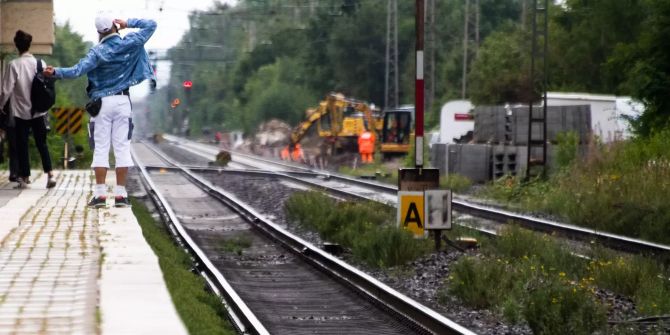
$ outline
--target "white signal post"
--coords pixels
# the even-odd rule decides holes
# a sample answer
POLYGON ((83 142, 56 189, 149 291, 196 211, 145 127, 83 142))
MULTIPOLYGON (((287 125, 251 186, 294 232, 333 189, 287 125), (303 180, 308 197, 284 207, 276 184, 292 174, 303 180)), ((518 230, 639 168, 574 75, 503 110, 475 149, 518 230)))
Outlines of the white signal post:
POLYGON ((423 148, 424 126, 424 96, 425 92, 424 77, 424 31, 425 9, 425 0, 416 0, 416 71, 415 94, 415 164, 416 168, 423 168, 423 148))

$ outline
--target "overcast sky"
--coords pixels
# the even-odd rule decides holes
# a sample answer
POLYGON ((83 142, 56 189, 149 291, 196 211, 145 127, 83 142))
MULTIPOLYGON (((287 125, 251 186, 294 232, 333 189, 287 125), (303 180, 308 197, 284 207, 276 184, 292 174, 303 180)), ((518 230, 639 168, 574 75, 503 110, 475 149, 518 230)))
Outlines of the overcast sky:
MULTIPOLYGON (((188 15, 191 11, 211 8, 216 1, 212 0, 90 0, 54 0, 55 21, 59 24, 63 24, 68 21, 74 31, 84 36, 85 40, 97 43, 97 34, 94 24, 96 13, 100 11, 108 11, 123 19, 132 18, 151 18, 157 21, 158 25, 157 30, 146 45, 146 49, 167 49, 177 44, 183 34, 188 28, 188 15)), ((158 64, 158 73, 159 85, 165 84, 169 78, 169 65, 162 62, 158 64)), ((133 88, 133 96, 139 97, 148 94, 148 87, 146 83, 133 88)), ((220 0, 219 2, 232 4, 236 0, 220 0)))

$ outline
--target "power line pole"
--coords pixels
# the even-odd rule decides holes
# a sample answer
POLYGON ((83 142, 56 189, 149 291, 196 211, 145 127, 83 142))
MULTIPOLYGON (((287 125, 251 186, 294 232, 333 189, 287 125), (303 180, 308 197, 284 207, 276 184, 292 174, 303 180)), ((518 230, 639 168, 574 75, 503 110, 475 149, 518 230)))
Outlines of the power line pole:
POLYGON ((468 32, 469 24, 469 16, 470 0, 466 0, 465 4, 464 13, 464 24, 463 47, 463 52, 462 75, 462 85, 461 98, 465 99, 466 95, 467 83, 467 68, 468 58, 469 30, 468 32))
POLYGON ((398 106, 398 56, 397 5, 397 0, 388 0, 387 5, 387 26, 385 74, 385 108, 394 108, 398 106))
POLYGON ((471 52, 470 47, 471 42, 474 46, 475 55, 478 51, 480 40, 480 0, 475 0, 474 5, 471 4, 471 0, 466 0, 464 10, 464 20, 463 49, 462 80, 462 85, 461 98, 465 100, 467 91, 467 80, 468 66, 471 52), (474 11, 471 9, 474 6, 474 11))
POLYGON ((425 107, 428 112, 433 111, 433 104, 435 97, 435 88, 436 84, 435 75, 435 52, 436 48, 435 13, 435 0, 426 0, 425 17, 426 22, 425 23, 426 28, 425 31, 425 69, 424 78, 427 90, 425 98, 425 107))

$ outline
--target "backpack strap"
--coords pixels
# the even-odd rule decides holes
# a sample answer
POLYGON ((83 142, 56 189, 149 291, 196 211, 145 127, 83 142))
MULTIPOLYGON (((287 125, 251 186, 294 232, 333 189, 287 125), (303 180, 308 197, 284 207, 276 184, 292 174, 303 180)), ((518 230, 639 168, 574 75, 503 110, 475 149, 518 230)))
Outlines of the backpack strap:
POLYGON ((37 74, 39 74, 43 72, 42 61, 42 59, 38 58, 36 58, 37 64, 37 74))

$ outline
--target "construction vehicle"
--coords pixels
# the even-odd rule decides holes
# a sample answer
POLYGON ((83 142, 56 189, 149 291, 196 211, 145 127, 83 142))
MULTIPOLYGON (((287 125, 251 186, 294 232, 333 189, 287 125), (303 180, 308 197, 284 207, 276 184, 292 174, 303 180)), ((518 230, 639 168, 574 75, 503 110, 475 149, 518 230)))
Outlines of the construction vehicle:
POLYGON ((306 135, 311 128, 316 124, 318 136, 327 140, 336 149, 343 149, 347 151, 354 151, 357 138, 365 129, 379 133, 383 127, 383 120, 378 110, 371 104, 361 101, 345 97, 339 93, 331 93, 315 108, 308 109, 307 118, 290 133, 288 149, 292 154, 288 155, 281 154, 283 159, 293 157, 293 151, 297 150, 297 145, 306 135))
POLYGON ((383 125, 379 142, 381 143, 381 151, 385 158, 396 155, 404 155, 408 153, 410 149, 410 138, 414 135, 412 125, 414 117, 414 106, 402 106, 402 107, 391 109, 384 111, 383 120, 383 125))

